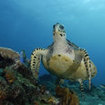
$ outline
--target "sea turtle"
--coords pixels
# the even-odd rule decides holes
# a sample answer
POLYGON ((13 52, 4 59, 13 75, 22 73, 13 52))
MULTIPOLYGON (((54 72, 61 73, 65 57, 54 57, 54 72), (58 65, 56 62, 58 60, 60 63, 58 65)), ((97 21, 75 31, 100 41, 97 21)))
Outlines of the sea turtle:
POLYGON ((91 78, 95 76, 97 72, 96 68, 92 61, 90 59, 88 54, 86 50, 79 47, 73 43, 66 39, 66 34, 64 26, 58 23, 54 25, 53 26, 53 36, 54 42, 46 49, 38 48, 33 51, 31 55, 31 68, 32 72, 36 79, 37 77, 38 79, 38 75, 40 63, 41 59, 45 68, 51 73, 62 79, 66 79, 74 81, 78 81, 81 85, 81 87, 83 86, 82 81, 87 80, 89 80, 89 89, 91 89, 91 78))

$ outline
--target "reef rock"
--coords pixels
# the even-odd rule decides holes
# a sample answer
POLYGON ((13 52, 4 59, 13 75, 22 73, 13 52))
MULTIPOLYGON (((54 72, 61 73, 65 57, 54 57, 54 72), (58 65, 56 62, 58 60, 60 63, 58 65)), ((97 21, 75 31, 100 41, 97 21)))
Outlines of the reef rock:
MULTIPOLYGON (((0 48, 0 105, 53 105, 57 105, 57 98, 50 93, 46 88, 46 86, 44 86, 38 83, 37 82, 33 76, 29 66, 27 66, 19 61, 19 54, 11 49, 5 48, 0 48), (52 99, 54 100, 51 100, 52 99)), ((29 63, 28 61, 27 63, 29 63)))

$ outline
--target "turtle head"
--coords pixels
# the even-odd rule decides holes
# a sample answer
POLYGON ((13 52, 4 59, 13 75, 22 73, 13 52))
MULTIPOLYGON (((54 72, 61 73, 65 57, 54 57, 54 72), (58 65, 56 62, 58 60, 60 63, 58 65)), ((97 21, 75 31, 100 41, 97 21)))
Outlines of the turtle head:
POLYGON ((53 24, 53 35, 54 41, 57 40, 55 41, 59 40, 63 40, 64 39, 65 41, 66 37, 66 33, 63 25, 62 25, 58 23, 57 22, 54 26, 53 24))

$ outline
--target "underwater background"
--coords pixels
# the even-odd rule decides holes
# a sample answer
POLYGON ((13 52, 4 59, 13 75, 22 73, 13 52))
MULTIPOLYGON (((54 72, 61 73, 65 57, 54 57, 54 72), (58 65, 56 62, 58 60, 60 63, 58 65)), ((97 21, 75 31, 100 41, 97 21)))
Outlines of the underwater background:
MULTIPOLYGON (((67 33, 67 39, 68 39, 77 45, 82 48, 85 48, 88 52, 90 56, 90 57, 95 64, 97 68, 97 73, 96 77, 92 80, 95 85, 105 84, 105 0, 0 0, 0 47, 8 47, 13 49, 19 52, 24 49, 28 58, 30 58, 31 53, 34 49, 35 48, 45 48, 52 43, 53 40, 52 25, 58 22, 64 25, 67 33)), ((40 71, 41 75, 47 72, 41 64, 41 66, 40 71)))

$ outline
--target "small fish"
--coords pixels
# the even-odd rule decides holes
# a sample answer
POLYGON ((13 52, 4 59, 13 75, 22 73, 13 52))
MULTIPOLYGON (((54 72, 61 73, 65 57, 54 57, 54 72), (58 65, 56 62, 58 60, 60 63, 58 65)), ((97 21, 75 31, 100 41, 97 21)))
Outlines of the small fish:
POLYGON ((20 61, 21 63, 25 63, 26 61, 26 57, 25 50, 22 50, 20 53, 20 61))
POLYGON ((101 85, 100 86, 100 87, 105 89, 105 85, 103 84, 101 85))

